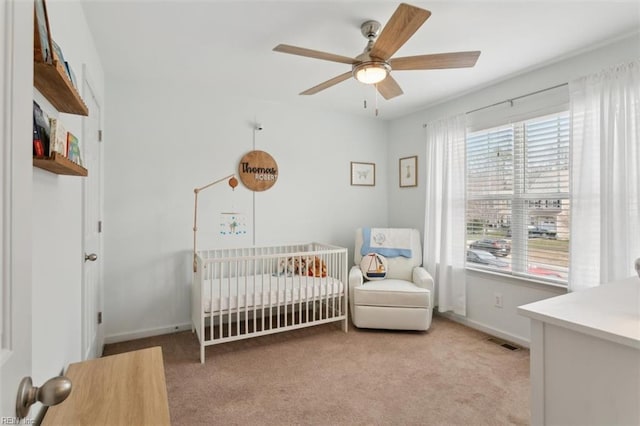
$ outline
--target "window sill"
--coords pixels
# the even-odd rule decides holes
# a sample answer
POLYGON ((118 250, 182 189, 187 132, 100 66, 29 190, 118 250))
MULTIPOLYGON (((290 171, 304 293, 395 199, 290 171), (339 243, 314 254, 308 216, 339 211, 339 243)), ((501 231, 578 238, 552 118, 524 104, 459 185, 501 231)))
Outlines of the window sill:
POLYGON ((502 273, 496 272, 486 269, 470 267, 466 266, 465 270, 472 275, 480 277, 485 276, 489 276, 499 278, 503 281, 513 284, 519 284, 539 288, 543 287, 548 289, 551 288, 564 291, 563 293, 568 291, 568 285, 545 280, 532 278, 516 275, 502 273))

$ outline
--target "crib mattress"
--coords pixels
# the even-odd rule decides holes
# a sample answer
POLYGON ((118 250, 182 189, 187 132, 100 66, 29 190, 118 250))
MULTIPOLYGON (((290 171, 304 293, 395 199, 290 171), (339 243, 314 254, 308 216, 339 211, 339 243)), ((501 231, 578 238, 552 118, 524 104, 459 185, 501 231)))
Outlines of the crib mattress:
POLYGON ((273 306, 291 305, 297 303, 320 301, 325 299, 339 296, 344 293, 344 284, 339 280, 332 277, 314 277, 298 275, 289 276, 264 274, 212 280, 214 282, 204 281, 203 311, 207 314, 243 310, 267 308, 273 306))

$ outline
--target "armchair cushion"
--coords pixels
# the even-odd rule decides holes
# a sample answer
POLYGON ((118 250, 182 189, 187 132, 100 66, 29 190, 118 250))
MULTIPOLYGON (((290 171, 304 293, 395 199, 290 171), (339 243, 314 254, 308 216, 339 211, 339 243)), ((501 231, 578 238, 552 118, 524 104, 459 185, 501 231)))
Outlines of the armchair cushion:
POLYGON ((354 297, 353 302, 357 305, 398 307, 419 308, 429 308, 430 304, 430 292, 423 288, 418 287, 412 283, 407 281, 394 279, 388 279, 380 281, 370 281, 354 289, 354 297))

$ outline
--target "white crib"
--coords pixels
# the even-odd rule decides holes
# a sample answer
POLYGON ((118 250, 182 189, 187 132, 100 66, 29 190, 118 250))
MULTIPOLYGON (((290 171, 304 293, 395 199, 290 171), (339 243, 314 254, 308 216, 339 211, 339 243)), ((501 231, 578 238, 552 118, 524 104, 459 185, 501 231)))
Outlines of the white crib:
POLYGON ((192 285, 192 331, 196 332, 200 345, 200 361, 204 363, 206 346, 342 320, 342 329, 347 332, 348 326, 347 249, 318 243, 262 247, 219 249, 199 251, 196 257, 196 268, 192 285))

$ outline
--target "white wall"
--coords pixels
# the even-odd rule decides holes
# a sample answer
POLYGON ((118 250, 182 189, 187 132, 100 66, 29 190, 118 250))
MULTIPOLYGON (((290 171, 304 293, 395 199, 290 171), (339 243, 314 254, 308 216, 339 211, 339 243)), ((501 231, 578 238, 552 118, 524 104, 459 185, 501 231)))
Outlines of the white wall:
MULTIPOLYGON (((107 77, 105 157, 105 230, 104 241, 106 342, 113 342, 189 327, 189 293, 193 216, 193 189, 235 172, 240 157, 254 148, 267 151, 278 161, 280 177, 274 188, 263 193, 253 193, 240 186, 232 193, 224 183, 200 193, 198 248, 317 240, 353 248, 353 230, 360 226, 388 225, 424 228, 424 122, 463 112, 558 84, 637 55, 638 35, 599 49, 560 61, 389 123, 370 118, 359 118, 318 110, 305 110, 253 99, 216 97, 215 77, 207 88, 179 79, 160 81, 150 71, 149 80, 130 82, 117 75, 107 77), (224 238, 218 235, 219 212, 233 210, 246 213, 250 231, 245 238, 224 238), (377 175, 375 188, 349 186, 349 161, 375 162, 377 175), (419 184, 417 188, 398 188, 398 158, 412 155, 419 156, 419 184), (253 133, 256 120, 266 125, 263 131, 253 133)), ((468 279, 468 318, 460 320, 523 344, 529 340, 529 321, 516 315, 516 306, 560 294, 563 290, 514 280, 470 273, 468 279), (504 308, 497 310, 490 302, 495 291, 503 294, 504 308)))
POLYGON ((252 245, 261 245, 305 241, 317 241, 341 245, 353 250, 354 230, 360 226, 387 225, 387 123, 373 118, 359 118, 318 110, 307 110, 249 99, 215 97, 215 88, 200 87, 178 79, 174 82, 138 81, 130 83, 115 77, 107 80, 105 159, 105 315, 107 343, 189 327, 190 317, 190 294, 194 189, 235 172, 241 156, 254 148, 269 152, 278 163, 279 177, 275 186, 264 192, 254 193, 239 185, 234 192, 224 182, 199 194, 198 248, 252 245), (219 213, 230 210, 244 212, 248 218, 249 232, 245 238, 221 237, 218 232, 219 213), (376 187, 350 186, 350 161, 376 162, 376 187), (264 130, 254 133, 253 126, 256 121, 263 123, 264 130))
MULTIPOLYGON (((70 363, 81 360, 81 294, 83 255, 82 244, 82 178, 55 174, 33 167, 33 234, 32 238, 33 256, 32 268, 33 308, 33 382, 38 385, 58 374, 70 363)), ((54 1, 47 1, 47 5, 51 34, 62 49, 66 58, 73 66, 81 92, 83 79, 82 64, 86 64, 89 73, 98 93, 102 94, 104 78, 100 61, 98 57, 79 2, 54 1)), ((52 117, 58 116, 69 131, 82 138, 82 117, 58 113, 38 91, 34 89, 34 99, 52 117)))
MULTIPOLYGON (((426 152, 424 123, 473 110, 481 107, 567 82, 575 78, 595 72, 613 65, 637 58, 640 37, 637 33, 606 45, 519 75, 507 80, 394 121, 390 124, 388 160, 389 176, 389 225, 417 227, 423 231, 425 210, 425 174, 419 172, 419 188, 398 188, 397 177, 398 158, 418 154, 419 171, 423 171, 426 152)), ((455 319, 525 345, 529 340, 529 320, 516 314, 516 306, 554 296, 563 291, 552 287, 475 272, 467 272, 467 317, 455 319), (493 296, 496 291, 503 294, 504 308, 493 307, 493 296)))

